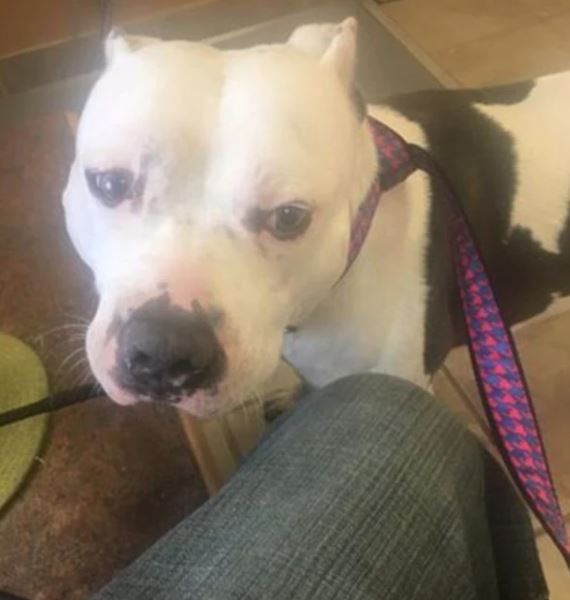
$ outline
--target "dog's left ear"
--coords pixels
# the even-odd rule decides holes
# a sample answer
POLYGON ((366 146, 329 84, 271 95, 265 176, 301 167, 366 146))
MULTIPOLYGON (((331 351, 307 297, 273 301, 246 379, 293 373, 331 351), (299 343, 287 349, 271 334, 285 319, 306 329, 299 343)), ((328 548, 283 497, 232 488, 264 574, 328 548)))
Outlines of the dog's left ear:
POLYGON ((351 17, 343 21, 338 27, 338 31, 332 40, 329 46, 322 57, 321 62, 334 70, 341 81, 348 87, 352 87, 356 63, 357 30, 358 26, 356 19, 351 17))
POLYGON ((112 64, 115 60, 121 56, 135 52, 145 46, 159 42, 158 39, 145 36, 140 36, 126 35, 120 28, 113 28, 106 38, 105 45, 105 56, 107 65, 112 64))
POLYGON ((339 78, 348 88, 352 87, 356 60, 357 33, 358 25, 355 18, 349 17, 339 24, 334 25, 328 24, 306 25, 296 29, 287 42, 302 51, 320 60, 322 64, 333 70, 339 78))

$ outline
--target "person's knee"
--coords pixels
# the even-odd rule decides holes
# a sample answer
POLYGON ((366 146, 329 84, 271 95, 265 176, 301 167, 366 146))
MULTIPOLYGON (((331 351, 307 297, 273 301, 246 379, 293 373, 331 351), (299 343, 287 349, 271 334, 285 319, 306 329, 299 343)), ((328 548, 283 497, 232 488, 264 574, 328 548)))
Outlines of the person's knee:
POLYGON ((365 404, 369 403, 376 408, 380 401, 384 406, 393 405, 400 405, 403 397, 412 399, 412 402, 420 402, 433 399, 429 393, 410 381, 391 375, 376 373, 364 373, 352 375, 339 379, 317 391, 316 395, 324 396, 338 402, 349 402, 357 404, 365 404))
POLYGON ((434 416, 438 416, 443 420, 450 419, 447 411, 430 393, 411 382, 391 375, 372 373, 365 373, 350 376, 340 379, 328 385, 313 393, 308 402, 321 403, 330 408, 332 413, 336 408, 344 413, 345 418, 365 418, 371 414, 375 415, 374 420, 386 418, 394 425, 416 418, 418 413, 427 411, 434 416))
POLYGON ((467 446, 473 446, 473 439, 459 422, 439 401, 426 391, 412 383, 399 378, 387 375, 369 373, 346 377, 326 386, 306 398, 296 417, 302 420, 306 419, 315 422, 314 429, 321 436, 336 439, 341 443, 350 445, 353 452, 361 448, 363 453, 382 452, 389 447, 399 447, 401 454, 417 451, 428 435, 432 440, 429 444, 431 453, 445 455, 449 444, 464 440, 467 446))

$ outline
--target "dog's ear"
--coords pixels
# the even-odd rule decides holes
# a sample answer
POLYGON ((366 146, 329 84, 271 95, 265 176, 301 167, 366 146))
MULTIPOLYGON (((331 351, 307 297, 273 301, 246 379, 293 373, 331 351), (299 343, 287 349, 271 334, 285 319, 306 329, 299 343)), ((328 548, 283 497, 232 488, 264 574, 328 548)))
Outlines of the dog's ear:
POLYGON ((326 24, 308 25, 297 28, 289 38, 288 43, 302 51, 318 59, 327 66, 333 69, 339 78, 349 88, 353 82, 356 59, 357 22, 355 18, 349 17, 339 24, 326 24))
POLYGON ((301 26, 294 30, 288 40, 288 44, 317 59, 321 59, 338 32, 338 24, 312 24, 301 26))
POLYGON ((356 63, 357 32, 358 24, 355 18, 350 17, 344 20, 338 27, 338 31, 321 59, 324 64, 332 68, 336 73, 341 81, 348 87, 352 87, 356 63))
POLYGON ((111 64, 120 56, 134 52, 143 47, 160 41, 159 39, 143 36, 138 36, 126 35, 120 28, 113 28, 107 37, 105 43, 105 56, 107 65, 111 64))

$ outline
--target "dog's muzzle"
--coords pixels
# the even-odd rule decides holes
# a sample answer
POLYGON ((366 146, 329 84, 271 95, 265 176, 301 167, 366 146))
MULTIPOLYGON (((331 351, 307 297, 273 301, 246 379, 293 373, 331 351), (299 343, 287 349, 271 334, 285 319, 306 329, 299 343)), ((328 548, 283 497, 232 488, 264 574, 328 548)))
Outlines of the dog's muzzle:
POLYGON ((142 399, 175 403, 201 389, 215 391, 216 385, 223 376, 226 365, 226 357, 211 323, 202 311, 189 312, 175 307, 143 307, 131 315, 118 331, 117 365, 114 373, 118 383, 127 390, 135 393, 142 399))

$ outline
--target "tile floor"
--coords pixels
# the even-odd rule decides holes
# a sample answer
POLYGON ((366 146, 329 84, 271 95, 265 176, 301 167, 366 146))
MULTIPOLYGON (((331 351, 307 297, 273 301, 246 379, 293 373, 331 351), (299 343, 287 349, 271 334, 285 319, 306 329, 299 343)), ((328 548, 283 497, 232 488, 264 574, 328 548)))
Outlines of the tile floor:
MULTIPOLYGON (((420 48, 451 81, 461 87, 499 84, 570 69, 570 0, 399 0, 381 6, 382 14, 407 38, 420 48)), ((537 410, 564 510, 570 524, 570 447, 568 443, 570 428, 570 310, 562 310, 551 316, 518 326, 515 336, 537 406, 537 410)), ((457 348, 451 355, 435 383, 435 390, 483 440, 487 440, 485 423, 466 350, 457 348)), ((538 542, 553 600, 570 599, 570 576, 554 547, 536 523, 538 542)))
POLYGON ((570 68, 570 0, 400 0, 382 5, 382 12, 420 46, 450 77, 463 86, 478 86, 517 80, 554 72, 570 68))

